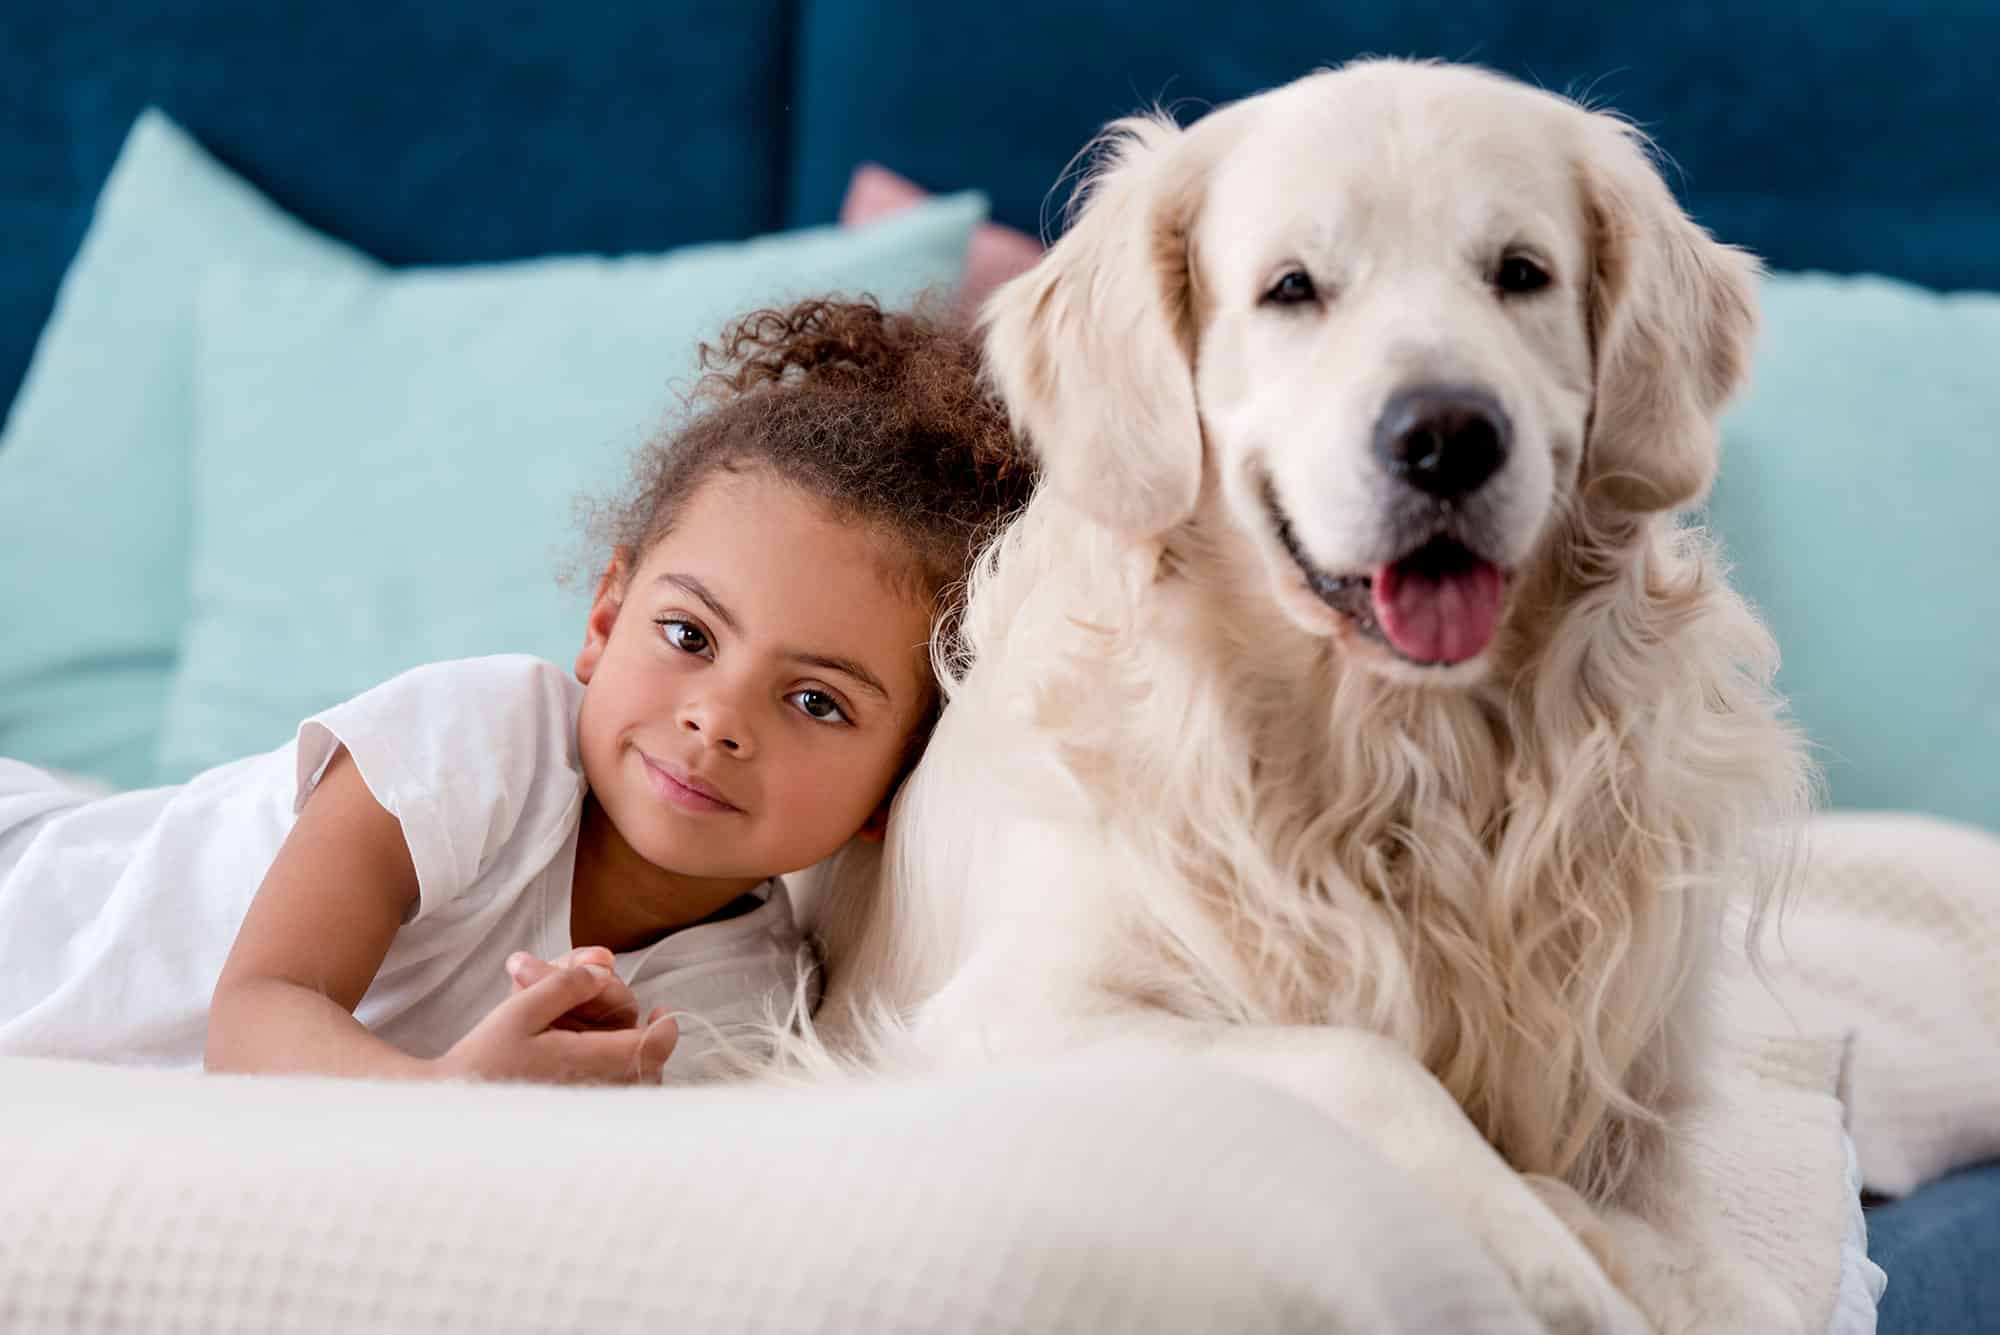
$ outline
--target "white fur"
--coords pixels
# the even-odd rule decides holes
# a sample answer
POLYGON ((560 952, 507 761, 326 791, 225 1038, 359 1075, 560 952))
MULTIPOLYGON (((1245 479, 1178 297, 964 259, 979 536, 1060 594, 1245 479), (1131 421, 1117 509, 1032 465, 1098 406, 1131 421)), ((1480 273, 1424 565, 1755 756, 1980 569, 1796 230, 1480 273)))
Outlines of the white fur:
POLYGON ((1807 805, 1810 772, 1770 685, 1776 649, 1724 576, 1708 538, 1673 517, 1713 476, 1716 413, 1746 369, 1755 267, 1684 218, 1627 125, 1554 96, 1462 67, 1370 62, 1317 74, 1179 128, 1159 117, 1112 126, 1080 216, 1042 265, 1002 289, 986 311, 994 378, 1046 467, 1046 484, 974 578, 963 626, 973 666, 951 681, 940 729, 900 797, 882 858, 858 852, 830 879, 822 919, 830 982, 817 1039, 861 1065, 971 1060, 1156 1030, 1195 1041, 1311 1095, 1365 1136, 1373 1118, 1434 1118, 1435 1143, 1404 1161, 1465 1210, 1545 1311, 1585 1329, 1631 1321, 1582 1274, 1534 1274, 1518 1240, 1548 1218, 1518 1174, 1572 1223, 1658 1323, 1689 1302, 1703 1328, 1773 1328, 1756 1281, 1707 1256, 1677 1299, 1623 1270, 1613 1235, 1641 1225, 1702 1257, 1702 1223, 1674 1217, 1674 1117, 1702 1076, 1703 970, 1726 900, 1762 907, 1784 868, 1769 839, 1807 805), (1423 378, 1478 383, 1496 394, 1515 426, 1508 463, 1468 504, 1511 572, 1499 636, 1475 660, 1445 669, 1403 663, 1316 599, 1274 536, 1256 481, 1268 476, 1315 564, 1339 572, 1392 558, 1395 485, 1369 454, 1369 428, 1392 390, 1423 378), (1451 1097, 1330 1095, 1327 1075, 1361 1042, 1385 1045, 1451 1097), (1489 280, 1499 255, 1527 246, 1555 279, 1533 298, 1500 299, 1489 280), (1310 311, 1259 305, 1276 272, 1308 266, 1327 299, 1310 311))

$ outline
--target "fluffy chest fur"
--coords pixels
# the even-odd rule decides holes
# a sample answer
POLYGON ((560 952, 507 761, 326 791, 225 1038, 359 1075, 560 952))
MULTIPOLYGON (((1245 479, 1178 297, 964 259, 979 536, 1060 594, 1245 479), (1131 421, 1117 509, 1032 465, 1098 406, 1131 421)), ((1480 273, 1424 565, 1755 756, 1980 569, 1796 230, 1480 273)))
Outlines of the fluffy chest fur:
POLYGON ((1009 605, 1007 617, 968 628, 1013 688, 987 694, 1012 699, 1088 799, 1073 816, 1113 843, 1126 873, 1078 892, 1106 898, 1091 962, 1093 987, 1124 1002, 1227 1023, 1355 1025, 1390 1036, 1420 1057, 1517 1168, 1561 1176, 1594 1195, 1613 1191, 1693 1076, 1685 1060, 1699 1019, 1687 1003, 1728 898, 1757 895, 1761 872, 1747 842, 1752 824, 1804 791, 1798 752, 1765 685, 1771 648, 1752 616, 1715 576, 1705 537, 1662 521, 1609 537, 1569 533, 1517 592, 1524 605, 1562 609, 1522 623, 1500 673, 1476 690, 1428 690, 1343 668, 1338 645, 1297 634, 1258 597, 1225 538, 1211 541, 1197 524, 1169 547, 1150 580, 1125 563, 1061 587, 1089 592, 1056 610, 1045 582, 981 590, 987 606, 1009 605))

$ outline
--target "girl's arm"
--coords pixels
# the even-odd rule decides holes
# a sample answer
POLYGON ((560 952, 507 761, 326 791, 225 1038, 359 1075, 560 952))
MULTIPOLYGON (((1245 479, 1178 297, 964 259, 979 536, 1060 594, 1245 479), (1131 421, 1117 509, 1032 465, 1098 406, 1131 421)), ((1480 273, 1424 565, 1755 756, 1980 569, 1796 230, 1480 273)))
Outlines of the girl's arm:
POLYGON ((552 1080, 657 1080, 674 1035, 635 1028, 599 1033, 574 1033, 550 1028, 558 1018, 601 992, 612 977, 606 969, 564 968, 502 1002, 443 1058, 415 1058, 374 1035, 351 1014, 369 988, 418 890, 417 875, 399 821, 376 801, 344 748, 336 752, 259 888, 217 982, 211 1005, 204 1064, 213 1071, 311 1072, 340 1075, 412 1078, 468 1076, 552 1080))
POLYGON ((419 888, 415 868, 398 820, 373 798, 344 747, 335 753, 265 877, 245 918, 213 992, 205 1054, 207 1069, 229 1071, 304 1071, 349 1075, 419 1077, 439 1074, 430 1062, 407 1055, 374 1035, 351 1014, 373 980, 419 888))

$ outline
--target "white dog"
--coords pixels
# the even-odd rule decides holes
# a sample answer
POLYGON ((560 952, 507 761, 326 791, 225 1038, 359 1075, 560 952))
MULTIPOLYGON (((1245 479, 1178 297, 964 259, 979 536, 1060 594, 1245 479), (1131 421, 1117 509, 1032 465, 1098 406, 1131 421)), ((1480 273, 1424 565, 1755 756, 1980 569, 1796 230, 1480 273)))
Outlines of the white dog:
POLYGON ((1161 118, 1111 126, 1079 217, 1043 263, 999 292, 985 312, 994 378, 1047 477, 973 583, 963 625, 969 654, 927 755, 902 792, 880 864, 850 862, 827 889, 828 985, 819 1036, 865 1062, 977 1060, 1141 1033, 1183 1037, 1310 1097, 1465 1213, 1534 1307, 1559 1328, 1779 1328, 1798 1319, 1676 1209, 1675 1118, 1703 1076, 1703 971, 1728 900, 1760 906, 1783 868, 1762 837, 1804 811, 1810 770, 1770 688, 1774 645, 1725 580, 1709 541, 1672 517, 1712 479, 1718 409, 1745 375, 1756 266, 1685 219, 1628 125, 1555 96, 1464 67, 1366 61, 1224 107, 1184 130, 1161 118))

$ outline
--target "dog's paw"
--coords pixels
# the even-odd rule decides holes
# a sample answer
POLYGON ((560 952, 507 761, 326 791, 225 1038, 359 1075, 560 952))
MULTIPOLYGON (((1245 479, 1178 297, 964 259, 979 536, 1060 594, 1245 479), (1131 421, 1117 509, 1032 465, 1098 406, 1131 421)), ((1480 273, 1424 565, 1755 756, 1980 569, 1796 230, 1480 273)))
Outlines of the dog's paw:
POLYGON ((1736 1259, 1713 1254, 1697 1258, 1680 1273, 1681 1280, 1659 1306, 1656 1318, 1663 1335, 1814 1335, 1810 1330, 1795 1300, 1771 1278, 1736 1259))
POLYGON ((1661 1335, 1815 1335, 1795 1299, 1775 1278, 1754 1265, 1712 1247, 1699 1247, 1669 1236, 1637 1216, 1614 1211, 1604 1223, 1618 1259, 1614 1273, 1620 1285, 1646 1313, 1661 1335))
POLYGON ((1588 1217, 1565 1223, 1567 1212, 1530 1208, 1518 1209, 1496 1202, 1480 1212, 1474 1226, 1489 1254, 1498 1262, 1526 1306, 1552 1335, 1654 1335, 1656 1327, 1615 1284, 1576 1231, 1578 1225, 1596 1226, 1588 1217))

